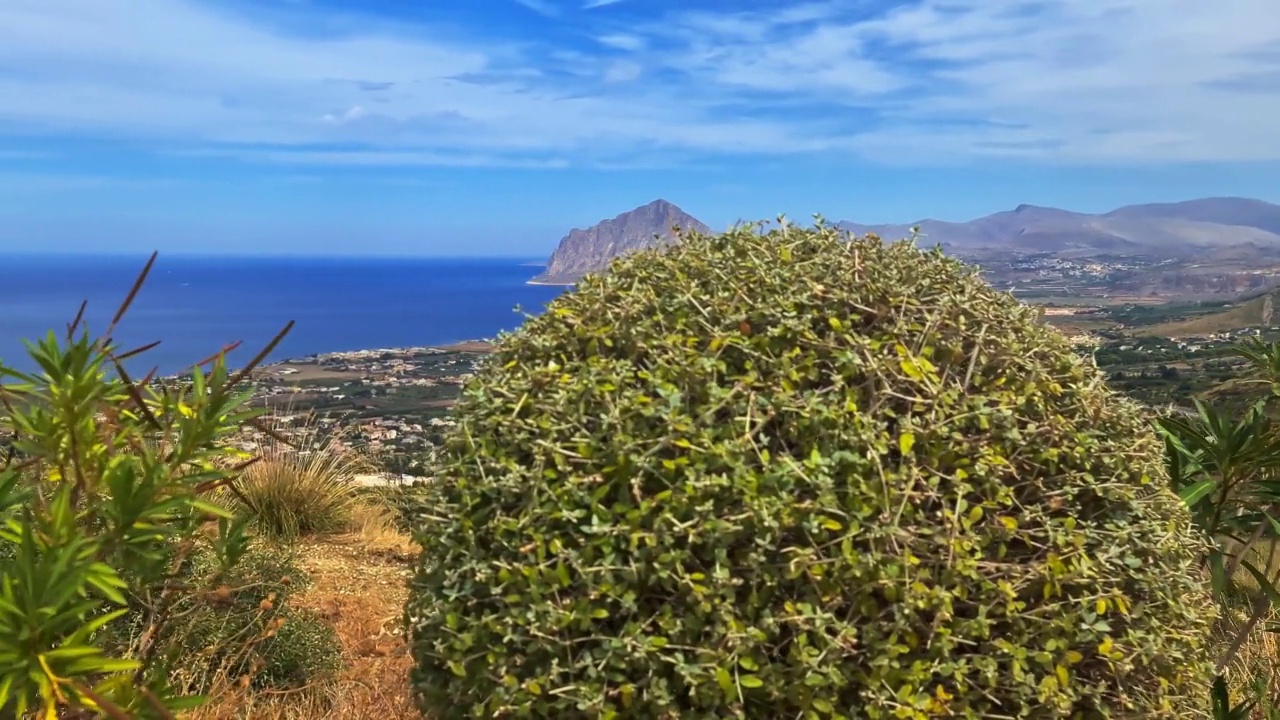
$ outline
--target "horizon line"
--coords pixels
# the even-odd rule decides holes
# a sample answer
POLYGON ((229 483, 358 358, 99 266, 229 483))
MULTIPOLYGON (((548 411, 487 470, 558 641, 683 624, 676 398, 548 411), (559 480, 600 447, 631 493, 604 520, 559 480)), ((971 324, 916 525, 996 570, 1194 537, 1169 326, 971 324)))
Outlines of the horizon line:
MULTIPOLYGON (((157 259, 173 257, 196 260, 423 260, 451 260, 516 262, 541 266, 546 265, 546 255, 477 255, 455 254, 356 254, 352 253, 280 254, 219 253, 175 251, 155 251, 157 259)), ((95 259, 138 260, 144 263, 151 256, 151 252, 98 251, 93 252, 45 250, 37 251, 0 249, 0 258, 9 258, 75 260, 95 259)))

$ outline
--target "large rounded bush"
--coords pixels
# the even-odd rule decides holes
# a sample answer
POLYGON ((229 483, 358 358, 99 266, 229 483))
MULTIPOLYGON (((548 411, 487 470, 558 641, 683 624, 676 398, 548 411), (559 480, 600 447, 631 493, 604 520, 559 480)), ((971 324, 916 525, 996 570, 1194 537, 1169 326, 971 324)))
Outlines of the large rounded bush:
POLYGON ((425 549, 408 604, 419 702, 430 717, 811 718, 1194 718, 1209 683, 1204 644, 1213 609, 1194 568, 1202 546, 1180 501, 1166 487, 1160 445, 1134 405, 1106 389, 1097 371, 1027 307, 988 286, 966 266, 910 243, 848 238, 822 225, 815 229, 738 229, 717 237, 689 236, 670 251, 635 254, 584 282, 503 342, 459 405, 434 521, 419 534, 425 549))

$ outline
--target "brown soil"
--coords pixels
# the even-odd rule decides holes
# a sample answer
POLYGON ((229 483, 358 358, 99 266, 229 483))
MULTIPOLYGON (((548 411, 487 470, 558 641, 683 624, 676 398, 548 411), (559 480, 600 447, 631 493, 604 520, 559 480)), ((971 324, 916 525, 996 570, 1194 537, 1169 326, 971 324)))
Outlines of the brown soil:
POLYGON ((403 536, 393 535, 372 538, 367 534, 304 543, 300 548, 300 560, 312 577, 312 587, 297 598, 297 605, 314 610, 334 624, 343 649, 344 669, 329 683, 284 694, 266 695, 229 690, 214 696, 207 706, 189 716, 195 720, 413 720, 421 717, 414 707, 407 682, 411 662, 400 622, 412 560, 412 548, 403 536))
POLYGON ((478 353, 485 354, 493 352, 494 348, 493 343, 486 341, 469 341, 453 345, 441 346, 438 349, 449 352, 478 353))

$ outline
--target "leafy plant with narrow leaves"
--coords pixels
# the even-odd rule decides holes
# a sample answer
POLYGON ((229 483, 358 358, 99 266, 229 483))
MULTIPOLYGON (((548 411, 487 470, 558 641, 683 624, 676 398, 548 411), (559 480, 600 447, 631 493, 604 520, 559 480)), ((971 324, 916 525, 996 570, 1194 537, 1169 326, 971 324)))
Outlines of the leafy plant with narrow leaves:
POLYGON ((10 438, 0 474, 0 712, 7 717, 172 717, 174 711, 198 704, 201 698, 180 696, 154 668, 165 650, 160 642, 178 598, 195 590, 180 583, 182 565, 198 546, 209 547, 223 571, 233 568, 248 545, 243 522, 234 522, 215 495, 234 491, 233 482, 246 460, 223 442, 243 424, 255 421, 239 383, 284 335, 288 327, 242 371, 230 373, 225 360, 227 348, 193 367, 189 382, 161 384, 132 380, 123 363, 155 345, 123 352, 112 335, 156 260, 153 255, 103 335, 92 338, 83 322, 84 305, 62 338, 54 333, 26 346, 36 370, 26 373, 0 363, 0 429, 10 438), (111 643, 113 625, 131 614, 144 618, 141 630, 126 646, 111 643))
POLYGON ((1174 413, 1158 421, 1166 446, 1170 480, 1209 542, 1200 563, 1226 620, 1239 616, 1244 620, 1230 628, 1216 662, 1217 677, 1212 690, 1215 718, 1280 717, 1280 712, 1270 708, 1280 698, 1265 677, 1249 678, 1238 684, 1255 697, 1234 707, 1228 700, 1228 683, 1224 675, 1256 632, 1280 632, 1275 623, 1267 622, 1280 608, 1280 495, 1280 425, 1275 420, 1276 402, 1280 397, 1280 344, 1253 340, 1237 348, 1236 355, 1246 361, 1253 370, 1251 381, 1260 386, 1259 397, 1240 415, 1196 401, 1194 413, 1174 413))

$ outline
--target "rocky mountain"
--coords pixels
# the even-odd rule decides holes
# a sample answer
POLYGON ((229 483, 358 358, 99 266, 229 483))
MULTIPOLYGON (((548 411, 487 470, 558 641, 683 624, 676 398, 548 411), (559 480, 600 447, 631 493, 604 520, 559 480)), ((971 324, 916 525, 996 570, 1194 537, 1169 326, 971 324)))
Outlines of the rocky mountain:
POLYGON ((573 229, 560 242, 548 261, 545 271, 531 282, 549 284, 572 284, 587 273, 604 269, 613 258, 641 249, 673 241, 673 227, 688 231, 710 232, 707 226, 668 201, 660 199, 585 229, 573 229))
POLYGON ((1098 216, 1030 205, 961 223, 928 219, 905 225, 864 225, 842 221, 839 226, 857 234, 873 232, 887 239, 906 237, 913 225, 920 227, 923 242, 955 249, 995 248, 1020 251, 1083 254, 1100 253, 1196 256, 1230 247, 1280 249, 1280 206, 1243 198, 1208 198, 1184 202, 1126 206, 1098 216))
MULTIPOLYGON (((927 219, 909 224, 866 225, 841 221, 838 226, 856 234, 875 233, 887 240, 909 236, 912 226, 919 226, 924 244, 940 244, 950 251, 1046 252, 1054 254, 1083 256, 1109 254, 1196 258, 1201 260, 1280 256, 1280 206, 1247 198, 1223 197, 1179 202, 1125 206, 1103 214, 1088 214, 1026 204, 964 223, 927 219)), ((562 239, 550 259, 545 272, 533 281, 550 284, 571 284, 586 274, 605 268, 613 257, 672 240, 672 227, 707 232, 709 227, 665 200, 658 200, 584 230, 575 229, 562 239)))

